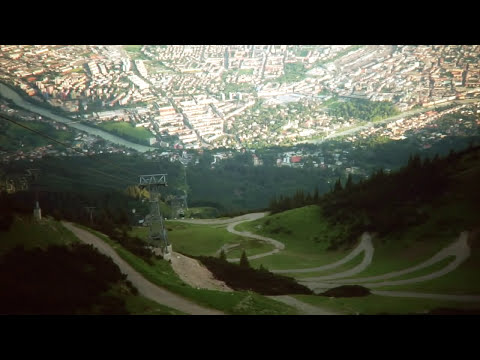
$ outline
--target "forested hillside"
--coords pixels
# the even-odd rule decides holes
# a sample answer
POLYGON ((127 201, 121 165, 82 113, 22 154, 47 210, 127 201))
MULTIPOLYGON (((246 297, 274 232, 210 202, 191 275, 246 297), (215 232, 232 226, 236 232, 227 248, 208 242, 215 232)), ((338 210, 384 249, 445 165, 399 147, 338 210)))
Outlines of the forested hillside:
POLYGON ((344 184, 339 178, 329 193, 320 196, 299 191, 293 196, 283 196, 271 199, 270 208, 274 213, 312 204, 320 205, 323 219, 331 225, 342 229, 342 234, 332 248, 347 243, 353 244, 362 232, 369 231, 383 236, 393 233, 400 233, 411 227, 429 223, 433 232, 442 230, 454 233, 470 228, 478 223, 478 213, 480 213, 480 199, 478 188, 480 181, 480 147, 476 146, 460 152, 452 152, 444 157, 435 157, 432 161, 428 158, 422 161, 418 155, 410 157, 408 164, 397 171, 387 174, 380 169, 367 180, 354 183, 350 176, 344 184))

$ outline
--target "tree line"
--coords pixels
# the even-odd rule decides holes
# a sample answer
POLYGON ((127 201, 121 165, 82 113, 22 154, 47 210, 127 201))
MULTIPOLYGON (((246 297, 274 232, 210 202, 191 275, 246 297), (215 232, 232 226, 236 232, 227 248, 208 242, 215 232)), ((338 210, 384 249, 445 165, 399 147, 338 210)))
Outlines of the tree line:
MULTIPOLYGON (((75 192, 63 191, 38 191, 38 198, 42 212, 42 216, 51 216, 58 221, 65 220, 84 225, 103 233, 149 263, 152 263, 152 254, 145 246, 145 242, 139 238, 129 234, 133 225, 138 219, 129 209, 135 206, 138 213, 144 215, 148 213, 148 202, 143 203, 136 201, 125 192, 110 191, 102 192, 84 192, 80 191, 75 192), (85 208, 88 206, 95 207, 92 214, 85 208)), ((0 192, 0 230, 7 231, 13 222, 15 214, 32 214, 36 196, 35 191, 29 190, 8 194, 4 192, 0 192)), ((140 194, 143 190, 137 190, 140 194)))
POLYGON ((466 153, 478 151, 480 146, 471 146, 467 149, 459 152, 451 151, 447 156, 421 159, 418 154, 410 156, 407 164, 398 170, 387 174, 383 169, 377 170, 367 179, 354 182, 350 174, 344 183, 339 177, 330 191, 320 196, 316 190, 312 195, 299 189, 293 196, 283 196, 271 198, 269 208, 273 214, 308 205, 320 205, 322 217, 334 226, 342 225, 345 229, 345 236, 336 243, 332 244, 331 248, 336 248, 342 243, 354 243, 359 236, 365 231, 376 232, 382 236, 392 232, 401 231, 411 226, 422 224, 429 218, 429 214, 421 209, 443 195, 451 183, 452 172, 446 171, 466 153))

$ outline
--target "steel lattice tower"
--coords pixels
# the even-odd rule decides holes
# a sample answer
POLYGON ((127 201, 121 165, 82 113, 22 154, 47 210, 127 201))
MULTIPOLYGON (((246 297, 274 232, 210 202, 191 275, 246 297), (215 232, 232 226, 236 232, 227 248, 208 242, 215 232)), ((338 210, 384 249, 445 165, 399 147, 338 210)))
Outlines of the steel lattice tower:
POLYGON ((149 191, 150 197, 150 211, 148 223, 149 227, 149 243, 155 248, 159 249, 164 259, 169 260, 171 257, 172 247, 168 240, 167 232, 164 223, 164 219, 161 213, 159 203, 160 187, 167 187, 166 176, 168 174, 152 174, 150 175, 140 175, 139 184, 139 188, 145 188, 149 191))

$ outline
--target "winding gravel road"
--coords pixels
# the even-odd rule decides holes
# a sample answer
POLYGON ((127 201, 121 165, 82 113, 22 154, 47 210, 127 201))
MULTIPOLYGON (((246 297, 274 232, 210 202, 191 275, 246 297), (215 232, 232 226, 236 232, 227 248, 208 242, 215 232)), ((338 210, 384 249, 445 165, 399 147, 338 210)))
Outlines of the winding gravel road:
POLYGON ((357 283, 366 283, 364 286, 370 287, 374 287, 390 285, 398 285, 428 280, 436 278, 454 270, 470 256, 470 249, 468 245, 468 232, 462 232, 457 241, 446 247, 429 259, 415 266, 399 271, 392 272, 376 276, 352 279, 344 279, 336 281, 336 283, 346 283, 350 284, 357 283), (404 275, 424 268, 432 265, 450 256, 455 256, 455 260, 442 269, 433 273, 427 275, 406 280, 402 280, 381 282, 375 282, 379 280, 385 280, 404 275), (367 283, 372 281, 376 283, 367 283))
POLYGON ((371 242, 371 237, 368 233, 364 233, 362 236, 361 246, 365 253, 364 257, 361 263, 350 269, 346 271, 329 275, 316 277, 304 278, 299 281, 302 284, 308 286, 313 282, 314 283, 321 281, 338 279, 354 275, 359 273, 365 270, 371 263, 373 256, 374 250, 373 246, 371 242))
MULTIPOLYGON (((468 232, 462 232, 457 241, 443 249, 429 259, 417 265, 406 269, 377 276, 354 279, 324 279, 321 281, 317 277, 317 281, 299 282, 308 287, 316 293, 320 293, 330 288, 336 287, 342 284, 348 284, 361 283, 363 286, 371 289, 386 286, 392 286, 417 283, 434 279, 442 276, 454 270, 470 256, 470 249, 468 245, 468 232), (384 281, 369 283, 367 281, 384 280, 400 276, 425 268, 445 259, 450 256, 455 256, 455 259, 445 267, 429 274, 408 279, 400 280, 384 281)), ((441 300, 468 301, 480 301, 480 296, 472 295, 455 295, 431 294, 400 291, 372 291, 372 293, 383 296, 427 298, 441 300)))
MULTIPOLYGON (((265 216, 266 213, 256 213, 253 219, 245 219, 238 221, 230 223, 227 227, 227 231, 234 234, 255 239, 260 240, 273 245, 275 249, 269 252, 246 257, 250 260, 256 259, 272 255, 284 249, 285 245, 279 241, 274 239, 262 236, 246 231, 238 231, 234 229, 237 225, 244 222, 249 221, 255 220, 261 217, 265 216), (258 215, 261 214, 261 216, 258 215)), ((230 262, 235 262, 240 261, 240 258, 235 258, 227 260, 230 262)))
POLYGON ((183 312, 188 314, 197 315, 224 315, 220 311, 203 307, 158 286, 148 281, 139 273, 118 255, 112 247, 96 236, 87 231, 77 227, 71 223, 62 221, 62 224, 71 231, 82 241, 93 246, 101 252, 111 258, 114 262, 133 284, 139 291, 140 294, 158 303, 183 312))
POLYGON ((350 261, 362 252, 365 252, 365 256, 361 264, 354 268, 345 272, 321 277, 308 278, 302 279, 308 281, 309 279, 315 281, 322 279, 338 278, 342 277, 351 276, 360 272, 367 268, 370 264, 373 257, 374 250, 370 234, 364 233, 358 246, 353 251, 343 258, 333 263, 318 267, 310 268, 278 270, 271 270, 271 272, 278 273, 303 273, 321 271, 332 269, 344 264, 350 261))
POLYGON ((456 295, 440 294, 420 293, 416 292, 396 291, 386 291, 374 290, 370 293, 377 295, 383 296, 400 297, 425 298, 439 300, 455 301, 464 302, 480 302, 480 296, 476 295, 456 295))
POLYGON ((275 300, 279 301, 296 308, 304 315, 343 315, 342 313, 338 313, 319 308, 319 307, 308 304, 288 295, 282 295, 278 296, 268 296, 275 300))
POLYGON ((173 220, 173 221, 204 225, 217 225, 233 223, 247 221, 251 221, 256 220, 265 216, 269 213, 267 212, 261 212, 259 213, 252 213, 246 214, 231 218, 225 219, 185 219, 173 220))
MULTIPOLYGON (((442 276, 454 270, 470 256, 470 249, 468 245, 468 232, 462 232, 457 241, 443 249, 429 259, 417 265, 402 270, 376 276, 350 279, 344 278, 353 276, 363 271, 370 265, 373 258, 374 250, 370 234, 364 232, 360 243, 355 249, 342 259, 330 264, 312 268, 269 270, 275 273, 305 273, 333 269, 350 261, 363 251, 365 256, 360 264, 344 272, 322 276, 299 279, 298 282, 308 287, 317 294, 328 289, 347 284, 361 284, 367 288, 411 284, 431 280, 442 276), (456 259, 443 268, 430 274, 402 280, 380 281, 378 280, 387 280, 423 269, 447 258, 454 255, 456 259)), ((228 224, 227 231, 242 236, 265 241, 274 245, 275 249, 269 252, 253 256, 249 256, 248 259, 254 259, 275 254, 284 249, 284 244, 274 239, 254 234, 247 231, 238 231, 233 228, 242 222, 256 220, 269 213, 252 213, 229 219, 213 219, 179 220, 188 223, 212 225, 221 224, 228 224)), ((404 291, 388 291, 372 290, 372 294, 384 296, 399 297, 427 298, 441 300, 468 301, 480 301, 480 296, 470 295, 429 294, 404 291)), ((311 305, 306 304, 300 305, 298 300, 290 297, 282 297, 282 301, 291 305, 295 302, 297 308, 305 310, 311 305)), ((239 261, 239 259, 229 259, 229 261, 239 261)), ((323 311, 322 309, 308 311, 323 311)))
MULTIPOLYGON (((228 224, 227 229, 228 232, 238 235, 263 241, 273 245, 275 249, 271 251, 260 254, 249 256, 246 257, 250 260, 257 259, 277 253, 285 248, 284 244, 277 240, 259 235, 246 231, 238 231, 233 228, 239 224, 244 222, 256 220, 265 216, 269 213, 267 212, 261 212, 259 213, 252 213, 243 215, 229 219, 195 219, 187 220, 189 219, 178 220, 176 221, 188 223, 207 225, 221 225, 228 224)), ((239 262, 241 258, 226 259, 230 262, 239 262)))

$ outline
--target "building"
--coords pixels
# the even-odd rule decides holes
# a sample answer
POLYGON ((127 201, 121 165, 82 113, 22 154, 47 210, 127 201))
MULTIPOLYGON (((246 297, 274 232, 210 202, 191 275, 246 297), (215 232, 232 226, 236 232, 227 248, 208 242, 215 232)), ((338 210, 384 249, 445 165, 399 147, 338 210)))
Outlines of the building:
POLYGON ((302 159, 301 156, 293 156, 290 158, 290 162, 293 163, 297 163, 301 162, 302 159))

